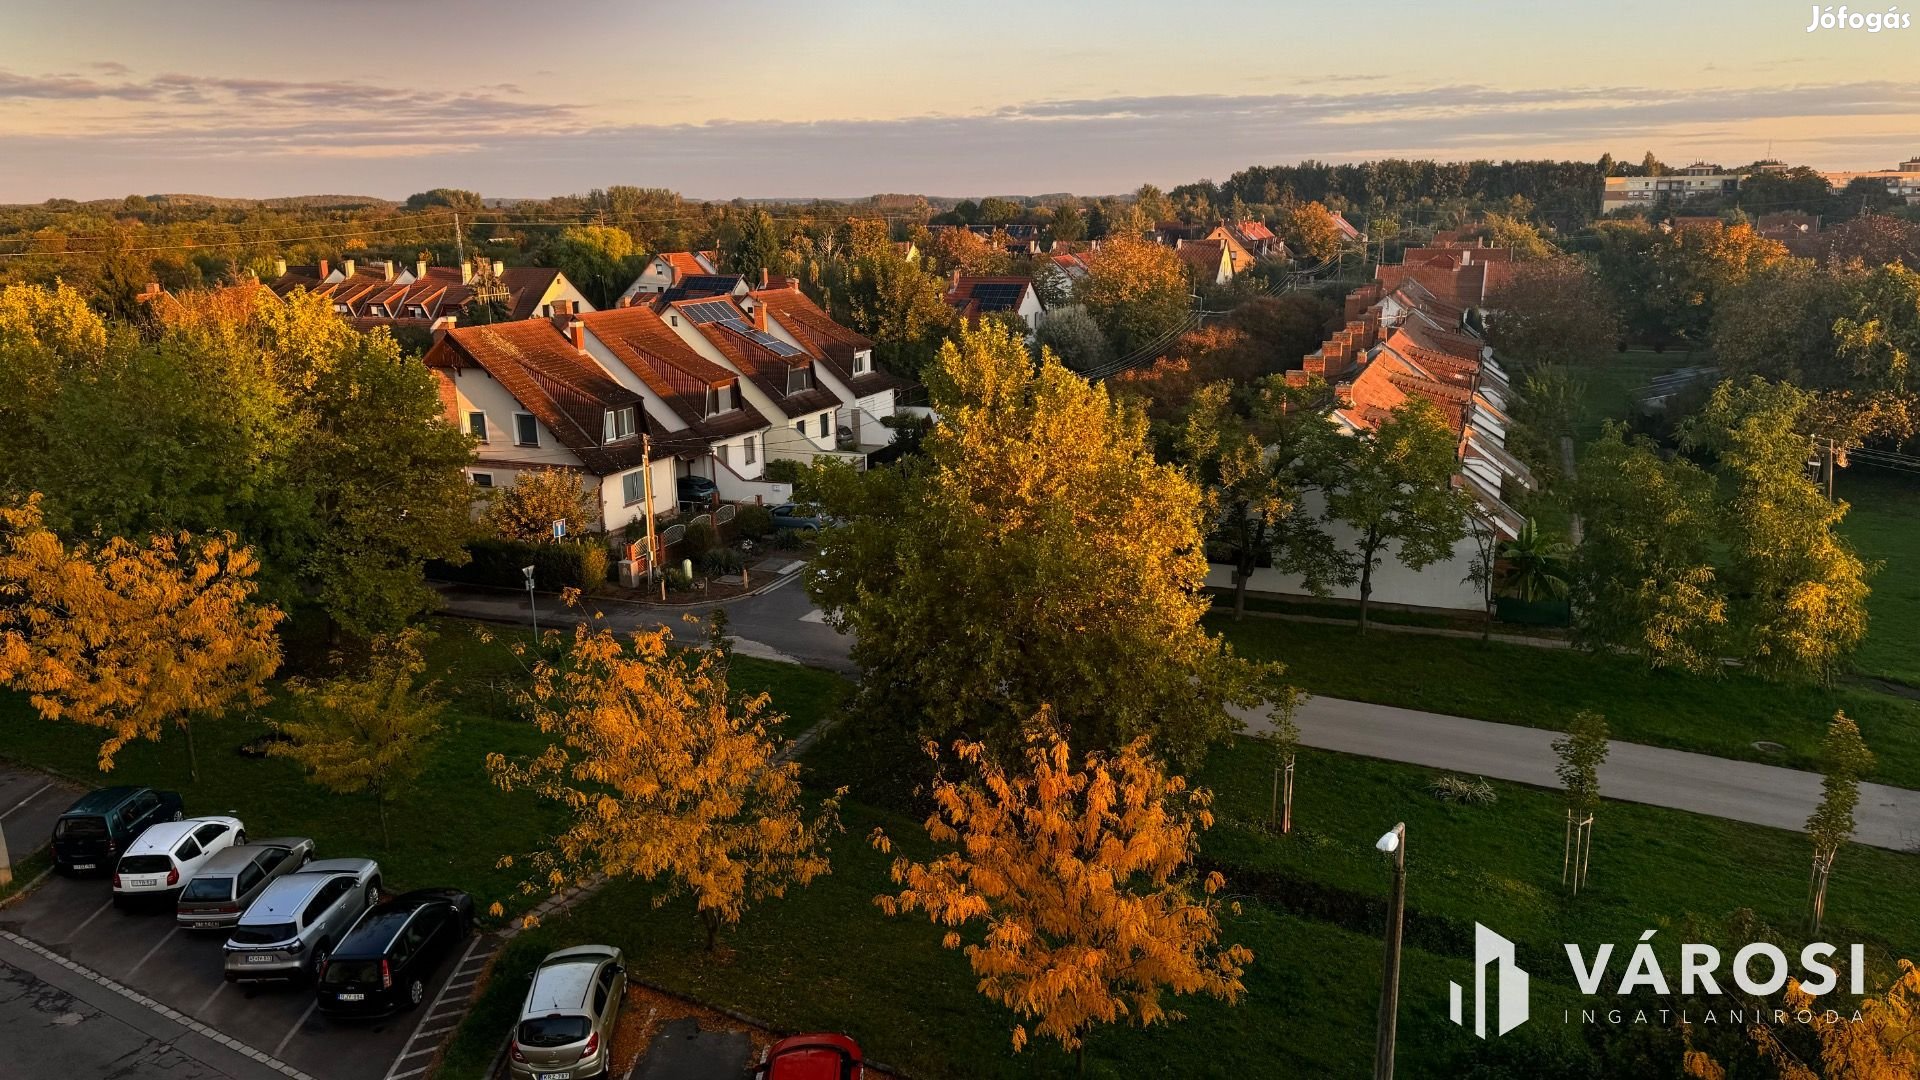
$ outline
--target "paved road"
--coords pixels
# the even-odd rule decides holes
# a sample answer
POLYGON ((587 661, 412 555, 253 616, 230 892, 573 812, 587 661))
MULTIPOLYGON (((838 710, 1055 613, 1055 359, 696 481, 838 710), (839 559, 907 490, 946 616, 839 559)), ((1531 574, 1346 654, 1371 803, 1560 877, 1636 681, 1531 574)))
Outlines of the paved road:
POLYGON ((47 844, 56 820, 83 792, 80 788, 32 771, 0 768, 0 825, 12 862, 16 864, 47 844))
MULTIPOLYGON (((1314 697, 1298 713, 1304 745, 1547 787, 1559 787, 1553 771, 1557 759, 1550 746, 1556 732, 1332 698, 1314 697)), ((1820 798, 1818 774, 1614 740, 1600 779, 1605 796, 1790 830, 1799 830, 1820 798)), ((739 652, 851 672, 850 639, 825 624, 791 574, 781 584, 753 596, 690 610, 727 607, 739 652)), ((1855 838, 1864 844, 1902 850, 1920 849, 1920 791, 1863 783, 1855 838)), ((452 589, 446 593, 451 614, 508 622, 525 620, 527 609, 524 595, 452 589)), ((680 609, 603 604, 607 623, 619 629, 664 624, 681 628, 680 609)), ((1264 716, 1252 712, 1242 717, 1254 731, 1265 727, 1264 716)))

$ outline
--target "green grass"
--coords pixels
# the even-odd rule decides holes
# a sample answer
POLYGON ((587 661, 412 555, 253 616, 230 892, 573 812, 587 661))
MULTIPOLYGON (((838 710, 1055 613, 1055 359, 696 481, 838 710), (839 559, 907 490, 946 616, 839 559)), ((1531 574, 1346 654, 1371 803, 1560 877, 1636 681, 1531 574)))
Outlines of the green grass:
POLYGON ((1207 620, 1246 656, 1285 661, 1289 679, 1313 693, 1539 728, 1561 729, 1579 709, 1603 712, 1616 739, 1799 768, 1814 768, 1825 727, 1838 708, 1856 720, 1877 758, 1877 780, 1920 789, 1920 703, 1862 689, 1768 682, 1736 672, 1713 678, 1647 670, 1633 658, 1381 631, 1364 636, 1346 627, 1213 615, 1207 620), (1763 740, 1782 744, 1784 753, 1766 755, 1751 744, 1763 740))
MULTIPOLYGON (((428 762, 421 776, 393 798, 388 808, 392 845, 382 849, 376 809, 369 797, 334 795, 308 782, 291 760, 243 758, 235 749, 264 733, 285 704, 284 694, 253 718, 238 716, 195 724, 201 779, 190 782, 185 744, 176 732, 123 749, 109 775, 95 765, 101 731, 41 720, 20 695, 0 695, 0 758, 55 772, 87 785, 134 783, 182 792, 189 813, 236 812, 253 836, 310 835, 323 855, 365 854, 379 860, 390 888, 454 885, 472 893, 482 911, 497 899, 511 910, 531 902, 517 893, 521 871, 494 866, 499 855, 530 850, 563 825, 564 811, 525 792, 503 792, 492 786, 483 764, 489 751, 528 756, 546 747, 548 739, 517 715, 509 695, 523 670, 497 629, 492 644, 481 643, 467 625, 443 620, 428 651, 430 669, 450 701, 428 762)), ((790 718, 784 733, 795 736, 816 724, 836 706, 844 683, 831 673, 736 656, 732 671, 735 690, 769 693, 790 718)))
POLYGON ((1860 671, 1920 687, 1920 560, 1914 557, 1920 546, 1920 476, 1874 469, 1858 464, 1839 473, 1836 493, 1852 507, 1840 530, 1866 560, 1880 562, 1879 572, 1871 581, 1869 635, 1853 659, 1860 671))
POLYGON ((1684 367, 1712 363, 1708 354, 1696 354, 1692 357, 1681 351, 1658 353, 1645 349, 1631 349, 1610 355, 1603 363, 1591 366, 1581 365, 1572 369, 1572 373, 1584 386, 1580 414, 1575 420, 1574 436, 1577 447, 1599 436, 1604 420, 1625 418, 1632 411, 1634 392, 1657 376, 1684 367))

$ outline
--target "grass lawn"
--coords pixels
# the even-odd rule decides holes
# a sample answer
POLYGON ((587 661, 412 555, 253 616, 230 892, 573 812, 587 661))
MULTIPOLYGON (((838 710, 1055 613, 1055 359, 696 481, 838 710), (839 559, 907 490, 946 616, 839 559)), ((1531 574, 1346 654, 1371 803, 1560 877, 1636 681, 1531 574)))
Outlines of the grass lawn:
POLYGON ((1246 656, 1285 661, 1290 679, 1313 693, 1540 728, 1559 729, 1579 710, 1590 707, 1605 714, 1616 739, 1801 768, 1814 768, 1824 728, 1838 708, 1857 721, 1878 760, 1876 780, 1920 789, 1920 703, 1862 689, 1771 683, 1733 672, 1717 678, 1648 671, 1630 657, 1378 631, 1364 637, 1349 627, 1213 615, 1207 620, 1246 656), (1770 755, 1753 748, 1754 741, 1773 741, 1787 749, 1770 755))
POLYGON ((1858 464, 1840 472, 1836 485, 1838 495, 1852 506, 1840 530, 1865 559, 1882 563, 1871 583, 1869 634, 1853 661, 1862 672, 1920 687, 1920 561, 1914 557, 1920 540, 1920 476, 1871 468, 1858 464))
POLYGON ((1680 368, 1711 363, 1710 353, 1696 353, 1691 358, 1683 351, 1654 352, 1647 349, 1631 349, 1610 355, 1599 365, 1580 365, 1571 367, 1571 373, 1584 384, 1580 415, 1576 417, 1574 434, 1577 447, 1597 437, 1605 420, 1624 418, 1632 412, 1633 393, 1657 376, 1680 368))
MULTIPOLYGON (((510 701, 511 684, 523 671, 496 629, 493 644, 483 644, 465 624, 442 620, 428 652, 431 670, 450 700, 440 733, 423 774, 389 803, 392 846, 382 849, 375 806, 368 797, 334 795, 306 781, 298 767, 286 758, 245 758, 234 751, 267 731, 266 720, 280 714, 284 695, 254 718, 238 716, 195 725, 202 780, 190 783, 184 740, 171 730, 158 742, 140 742, 122 750, 110 775, 96 770, 99 730, 41 720, 21 695, 0 694, 0 758, 50 770, 87 785, 142 784, 182 792, 189 813, 236 812, 253 836, 311 835, 321 855, 365 854, 380 860, 389 888, 453 885, 473 893, 480 911, 497 899, 511 909, 530 903, 515 893, 521 871, 494 867, 499 855, 527 851, 564 824, 562 811, 523 792, 503 793, 492 785, 483 766, 487 752, 530 755, 546 747, 547 739, 518 716, 510 701)), ((797 735, 831 712, 844 685, 836 675, 737 656, 733 665, 735 689, 771 692, 778 707, 790 714, 787 735, 797 735)))

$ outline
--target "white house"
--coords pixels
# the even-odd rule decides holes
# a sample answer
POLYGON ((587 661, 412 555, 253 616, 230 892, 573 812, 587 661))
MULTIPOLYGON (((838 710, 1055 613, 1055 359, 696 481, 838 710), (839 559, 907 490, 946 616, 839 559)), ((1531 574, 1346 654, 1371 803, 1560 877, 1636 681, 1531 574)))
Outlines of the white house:
POLYGON ((1027 325, 1029 335, 1036 332, 1045 316, 1045 308, 1031 278, 1015 276, 967 276, 956 270, 951 277, 947 303, 970 325, 977 324, 983 316, 1000 312, 1011 313, 1027 325))
POLYGON ((709 251, 662 252, 651 257, 636 278, 618 299, 618 306, 626 306, 633 303, 636 297, 663 292, 679 283, 688 277, 719 274, 717 252, 709 251))
POLYGON ((841 404, 841 426, 846 428, 854 451, 867 451, 892 443, 896 432, 881 421, 896 414, 901 395, 915 384, 880 370, 873 359, 873 341, 835 321, 788 279, 782 287, 757 289, 744 303, 755 316, 763 316, 769 334, 806 352, 816 361, 814 371, 822 384, 834 392, 841 404))

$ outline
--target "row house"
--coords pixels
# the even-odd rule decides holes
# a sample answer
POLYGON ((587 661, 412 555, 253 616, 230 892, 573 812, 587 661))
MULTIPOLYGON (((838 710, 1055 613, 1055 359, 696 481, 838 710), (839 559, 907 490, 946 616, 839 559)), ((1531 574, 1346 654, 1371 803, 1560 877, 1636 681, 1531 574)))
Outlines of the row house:
POLYGON ((1236 271, 1234 253, 1223 240, 1182 240, 1176 241, 1175 254, 1187 268, 1197 285, 1225 285, 1231 281, 1236 271))
POLYGON ((347 258, 336 265, 325 259, 312 266, 288 267, 283 259, 276 264, 274 279, 266 284, 278 296, 285 297, 299 290, 325 298, 336 313, 359 329, 413 327, 424 330, 442 327, 458 320, 467 304, 478 296, 499 300, 511 321, 593 310, 586 297, 558 269, 542 267, 508 267, 496 260, 479 266, 468 260, 455 267, 432 266, 422 259, 408 267, 391 260, 365 261, 347 258))
POLYGON ((956 269, 951 276, 946 299, 949 306, 970 326, 977 326, 983 317, 998 313, 1010 314, 1026 325, 1029 336, 1035 333, 1045 318, 1046 310, 1032 279, 1024 276, 996 275, 967 275, 956 269))
POLYGON ((618 299, 616 306, 629 306, 639 295, 660 293, 682 283, 683 279, 720 274, 717 251, 682 251, 654 254, 646 263, 639 274, 618 299))

